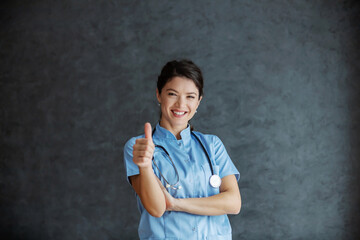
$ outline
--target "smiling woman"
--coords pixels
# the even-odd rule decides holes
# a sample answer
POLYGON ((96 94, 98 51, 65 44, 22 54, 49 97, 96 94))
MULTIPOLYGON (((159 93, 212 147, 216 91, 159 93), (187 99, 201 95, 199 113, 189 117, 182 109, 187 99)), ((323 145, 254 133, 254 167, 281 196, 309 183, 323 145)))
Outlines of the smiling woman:
POLYGON ((241 198, 237 182, 241 176, 232 162, 221 140, 216 136, 193 131, 189 123, 196 111, 203 97, 203 78, 200 70, 193 62, 186 60, 169 62, 164 66, 158 79, 156 93, 161 109, 160 120, 152 132, 150 123, 146 123, 144 129, 145 134, 132 138, 125 144, 124 151, 125 165, 128 179, 137 194, 137 201, 141 216, 138 232, 141 239, 232 239, 231 228, 227 214, 238 214, 241 207, 241 198))
POLYGON ((199 93, 198 89, 192 80, 185 77, 173 77, 171 81, 167 82, 163 89, 159 91, 157 88, 157 99, 160 104, 162 113, 160 123, 164 127, 176 136, 177 139, 180 139, 180 135, 181 130, 185 129, 190 119, 194 116, 202 98, 199 93))

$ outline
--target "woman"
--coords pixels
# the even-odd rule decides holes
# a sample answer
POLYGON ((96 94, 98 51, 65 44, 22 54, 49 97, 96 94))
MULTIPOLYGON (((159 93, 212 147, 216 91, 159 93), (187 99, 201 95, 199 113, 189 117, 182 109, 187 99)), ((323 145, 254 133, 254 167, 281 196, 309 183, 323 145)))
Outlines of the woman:
POLYGON ((125 165, 128 179, 137 194, 137 201, 141 216, 138 232, 141 239, 231 239, 231 228, 227 214, 238 214, 241 207, 241 199, 237 181, 240 175, 227 153, 223 144, 218 137, 193 131, 188 123, 194 115, 203 97, 203 79, 201 71, 193 62, 186 60, 168 62, 163 68, 158 78, 156 94, 161 110, 160 120, 153 131, 149 123, 145 123, 145 134, 131 139, 125 144, 124 151, 125 165))

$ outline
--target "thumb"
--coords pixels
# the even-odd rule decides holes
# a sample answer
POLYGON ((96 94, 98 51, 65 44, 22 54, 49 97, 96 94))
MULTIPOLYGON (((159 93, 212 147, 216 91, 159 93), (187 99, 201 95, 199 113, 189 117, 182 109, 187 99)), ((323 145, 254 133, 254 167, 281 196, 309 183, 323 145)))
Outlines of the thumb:
POLYGON ((152 142, 152 129, 151 124, 147 122, 147 124, 146 122, 144 127, 145 133, 145 137, 146 139, 150 139, 152 142))

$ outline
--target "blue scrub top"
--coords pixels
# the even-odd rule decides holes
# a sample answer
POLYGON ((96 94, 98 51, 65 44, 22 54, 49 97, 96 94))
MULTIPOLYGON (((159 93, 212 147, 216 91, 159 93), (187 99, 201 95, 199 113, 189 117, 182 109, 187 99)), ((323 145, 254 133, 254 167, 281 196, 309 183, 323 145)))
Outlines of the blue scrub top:
MULTIPOLYGON (((198 198, 211 196, 219 193, 219 188, 214 188, 209 184, 209 179, 212 174, 210 166, 206 155, 197 139, 191 134, 190 125, 180 133, 182 139, 178 140, 171 132, 157 124, 153 139, 154 144, 163 146, 169 153, 177 169, 180 179, 179 185, 183 188, 176 190, 170 188, 168 190, 171 195, 176 198, 198 198)), ((231 234, 231 227, 227 215, 213 216, 204 216, 191 214, 184 212, 165 212, 162 217, 158 218, 151 216, 142 205, 140 198, 136 195, 138 207, 141 215, 138 231, 140 239, 219 239, 232 239, 231 234)), ((221 178, 234 174, 239 181, 240 175, 230 158, 221 140, 216 136, 194 132, 199 138, 209 154, 213 167, 215 163, 219 168, 219 174, 221 178)), ((176 183, 177 179, 174 168, 170 160, 166 154, 161 148, 157 147, 154 152, 154 160, 157 164, 163 175, 170 184, 176 183)), ((124 161, 127 174, 127 179, 129 182, 129 176, 138 175, 139 171, 138 166, 133 162, 132 158, 133 146, 137 138, 144 138, 144 134, 130 139, 125 145, 124 150, 124 161)), ((164 186, 166 185, 154 163, 153 165, 154 173, 162 182, 164 186)))

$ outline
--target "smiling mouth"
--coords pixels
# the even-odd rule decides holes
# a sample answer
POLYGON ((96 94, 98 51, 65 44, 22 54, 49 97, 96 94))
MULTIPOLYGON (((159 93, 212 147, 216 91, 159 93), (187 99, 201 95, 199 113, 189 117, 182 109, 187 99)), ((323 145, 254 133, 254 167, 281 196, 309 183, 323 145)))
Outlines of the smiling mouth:
POLYGON ((184 116, 187 112, 183 111, 175 111, 173 110, 171 111, 175 117, 180 117, 184 116))

